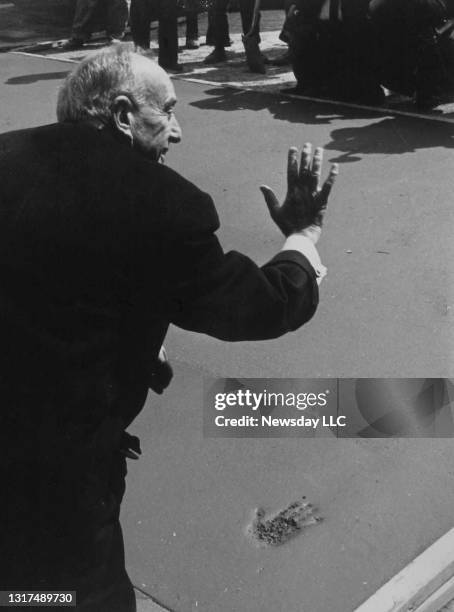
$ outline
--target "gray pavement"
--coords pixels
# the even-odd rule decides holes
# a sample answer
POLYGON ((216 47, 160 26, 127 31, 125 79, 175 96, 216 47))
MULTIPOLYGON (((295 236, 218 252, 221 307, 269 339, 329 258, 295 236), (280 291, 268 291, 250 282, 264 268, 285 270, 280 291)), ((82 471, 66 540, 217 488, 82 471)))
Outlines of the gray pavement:
MULTIPOLYGON (((453 125, 304 100, 180 80, 175 81, 179 101, 177 112, 184 131, 183 142, 169 153, 168 163, 213 195, 221 218, 220 238, 226 249, 235 248, 264 263, 283 242, 269 219, 257 185, 266 182, 282 194, 287 146, 308 141, 325 145, 327 161, 340 161, 341 172, 320 244, 320 253, 330 272, 322 285, 320 309, 309 326, 284 338, 270 342, 228 344, 172 328, 166 343, 175 368, 175 382, 163 398, 151 398, 132 431, 141 435, 145 456, 130 468, 128 491, 123 513, 129 569, 136 585, 176 612, 253 612, 350 610, 451 526, 454 500, 454 452, 451 440, 207 440, 201 434, 201 389, 206 375, 238 377, 453 377, 453 270, 453 125), (253 507, 279 508, 297 495, 305 494, 319 506, 327 521, 285 547, 271 550, 254 548, 243 533, 253 507)), ((70 66, 67 62, 9 53, 0 55, 1 132, 53 121, 57 86, 70 66)))

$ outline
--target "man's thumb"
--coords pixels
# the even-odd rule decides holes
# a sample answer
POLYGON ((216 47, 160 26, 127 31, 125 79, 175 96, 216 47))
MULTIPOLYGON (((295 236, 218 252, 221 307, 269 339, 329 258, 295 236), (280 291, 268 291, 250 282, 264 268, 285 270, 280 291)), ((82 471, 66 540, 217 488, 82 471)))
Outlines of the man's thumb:
POLYGON ((260 188, 271 215, 273 218, 279 207, 279 203, 277 198, 272 189, 265 185, 261 185, 260 188))

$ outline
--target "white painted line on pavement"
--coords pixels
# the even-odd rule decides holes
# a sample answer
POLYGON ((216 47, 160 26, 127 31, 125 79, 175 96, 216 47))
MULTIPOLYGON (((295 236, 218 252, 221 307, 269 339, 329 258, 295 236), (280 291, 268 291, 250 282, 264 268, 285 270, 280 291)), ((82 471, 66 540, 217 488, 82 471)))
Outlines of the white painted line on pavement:
MULTIPOLYGON (((412 611, 417 612, 424 603, 454 577, 454 529, 451 529, 384 585, 364 603, 357 608, 355 612, 407 612, 412 611)), ((438 608, 422 608, 428 612, 437 612, 438 608)))
POLYGON ((77 63, 80 61, 78 60, 74 60, 67 58, 61 58, 55 59, 54 57, 50 57, 36 53, 21 51, 15 50, 17 51, 12 51, 11 54, 42 59, 53 61, 63 62, 68 63, 77 63))
POLYGON ((294 94, 282 94, 291 98, 335 105, 364 110, 372 111, 380 114, 391 115, 397 115, 433 121, 448 123, 454 123, 454 118, 447 117, 442 115, 430 114, 424 114, 416 112, 390 108, 391 107, 381 107, 358 104, 348 102, 338 101, 330 99, 312 97, 294 94))

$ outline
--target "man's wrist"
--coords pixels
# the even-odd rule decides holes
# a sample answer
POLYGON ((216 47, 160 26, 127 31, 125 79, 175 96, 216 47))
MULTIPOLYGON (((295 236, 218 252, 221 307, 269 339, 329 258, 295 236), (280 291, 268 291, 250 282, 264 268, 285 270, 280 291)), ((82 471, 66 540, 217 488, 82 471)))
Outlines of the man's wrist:
POLYGON ((317 243, 321 235, 321 228, 316 225, 312 225, 302 230, 293 232, 293 233, 289 235, 293 235, 302 236, 307 238, 312 241, 314 245, 317 243))
POLYGON ((307 233, 314 230, 305 229, 300 232, 296 232, 288 236, 282 248, 282 251, 287 250, 294 250, 299 252, 306 257, 306 258, 312 266, 315 272, 318 285, 327 273, 327 268, 322 263, 314 242, 312 235, 307 233))

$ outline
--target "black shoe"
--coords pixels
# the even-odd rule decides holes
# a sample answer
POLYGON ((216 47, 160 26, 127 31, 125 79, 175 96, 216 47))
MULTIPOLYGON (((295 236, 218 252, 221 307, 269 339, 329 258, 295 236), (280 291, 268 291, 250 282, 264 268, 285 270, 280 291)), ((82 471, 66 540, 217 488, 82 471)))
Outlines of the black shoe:
POLYGON ((286 52, 282 54, 274 59, 270 60, 270 64, 276 66, 281 66, 290 65, 291 63, 291 55, 290 51, 286 51, 286 52))
POLYGON ((121 43, 124 37, 124 34, 115 35, 111 34, 107 35, 108 43, 112 45, 121 43))
POLYGON ((425 111, 433 110, 438 106, 445 104, 450 103, 454 101, 454 92, 434 93, 427 92, 423 91, 417 91, 415 98, 415 104, 418 110, 425 111))
POLYGON ((259 74, 266 74, 266 68, 264 62, 261 60, 257 61, 249 61, 247 62, 250 73, 251 72, 259 74))
POLYGON ((159 64, 166 72, 175 73, 181 73, 184 69, 183 65, 177 62, 177 63, 168 64, 159 62, 159 64))
POLYGON ((326 92, 324 92, 322 88, 314 85, 301 85, 297 84, 296 86, 292 86, 280 89, 280 93, 287 95, 298 95, 302 96, 319 98, 326 97, 326 92))
POLYGON ((261 58, 264 65, 271 65, 272 62, 271 61, 267 56, 262 53, 261 54, 261 58))
POLYGON ((266 74, 266 69, 263 57, 259 47, 258 41, 256 36, 247 37, 243 35, 243 43, 246 55, 246 61, 248 65, 250 71, 255 73, 266 74))
POLYGON ((281 94, 290 95, 303 95, 305 90, 297 85, 296 86, 292 86, 283 88, 279 90, 281 94))
POLYGON ((59 44, 59 49, 66 51, 81 49, 86 41, 85 39, 74 38, 70 38, 64 42, 60 45, 59 44))
POLYGON ((382 87, 378 86, 379 87, 372 87, 370 90, 362 91, 358 97, 358 102, 364 104, 376 106, 383 105, 386 98, 385 93, 382 87))
POLYGON ((209 64, 207 65, 225 62, 227 61, 227 56, 224 50, 225 49, 219 49, 215 48, 203 61, 204 64, 209 64))
MULTIPOLYGON (((211 46, 215 47, 216 45, 216 41, 214 37, 212 36, 207 36, 206 39, 206 43, 205 41, 206 46, 211 46)), ((231 47, 233 43, 233 41, 229 38, 222 40, 222 46, 225 47, 231 47)))
POLYGON ((186 39, 186 43, 185 48, 191 50, 198 49, 200 45, 199 44, 198 39, 194 38, 195 39, 186 39))

